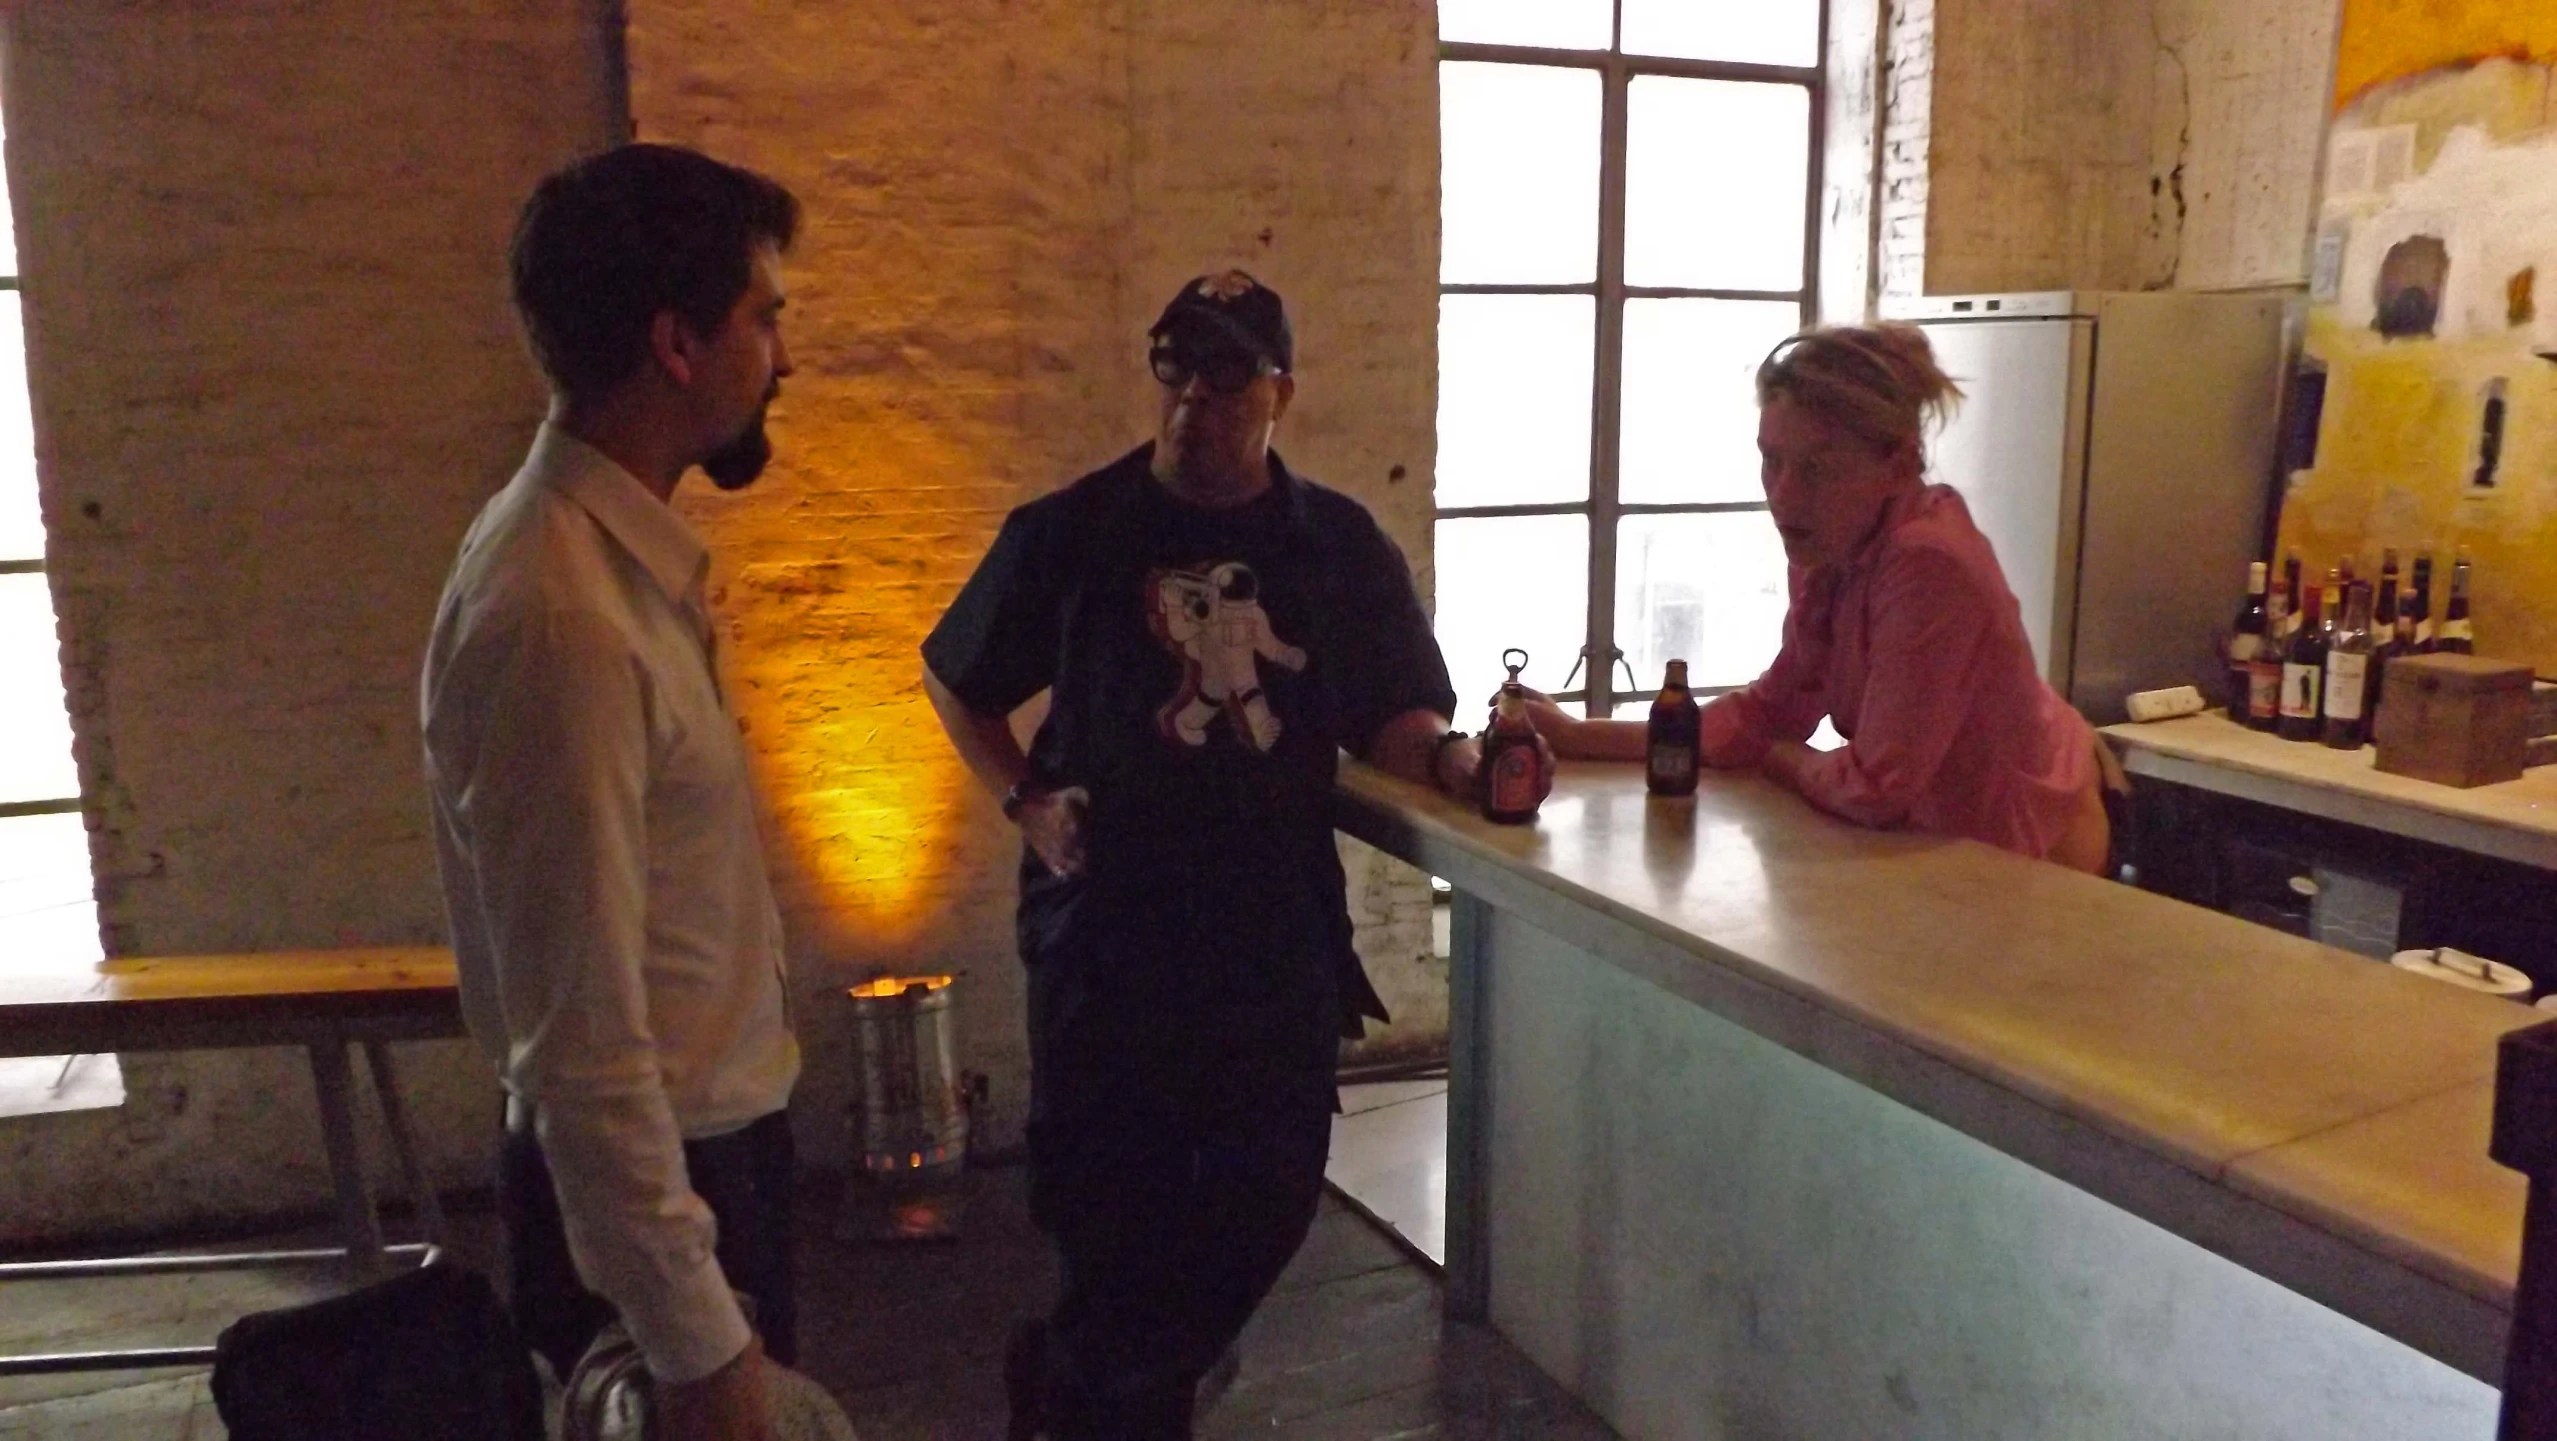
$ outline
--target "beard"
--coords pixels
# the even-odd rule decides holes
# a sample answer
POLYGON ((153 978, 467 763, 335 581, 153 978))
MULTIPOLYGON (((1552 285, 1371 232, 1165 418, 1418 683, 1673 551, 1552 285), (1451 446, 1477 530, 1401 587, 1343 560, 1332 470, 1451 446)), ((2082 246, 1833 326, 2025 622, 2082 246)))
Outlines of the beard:
POLYGON ((771 460, 773 452, 766 430, 764 407, 759 407, 753 418, 737 436, 702 459, 700 467, 718 489, 731 492, 742 490, 755 482, 771 460))

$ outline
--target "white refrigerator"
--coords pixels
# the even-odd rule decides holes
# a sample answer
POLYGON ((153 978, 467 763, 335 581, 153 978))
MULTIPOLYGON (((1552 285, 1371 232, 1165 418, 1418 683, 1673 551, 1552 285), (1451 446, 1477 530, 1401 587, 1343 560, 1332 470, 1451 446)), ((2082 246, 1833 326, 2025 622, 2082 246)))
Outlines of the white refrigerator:
POLYGON ((2047 679, 2096 725, 2123 721, 2129 693, 2192 683, 2216 703, 2223 679, 2218 645, 2243 596, 2248 561, 2258 558, 2272 486, 2288 299, 2283 291, 2124 293, 2061 292, 1884 300, 1882 315, 1919 324, 1967 398, 1929 448, 1930 478, 1956 487, 1995 549, 2047 679))

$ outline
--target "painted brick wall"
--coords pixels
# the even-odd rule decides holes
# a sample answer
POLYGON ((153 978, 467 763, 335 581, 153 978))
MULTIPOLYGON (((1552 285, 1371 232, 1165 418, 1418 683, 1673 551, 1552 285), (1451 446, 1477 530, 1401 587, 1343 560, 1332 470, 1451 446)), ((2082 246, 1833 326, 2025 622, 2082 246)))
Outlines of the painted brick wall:
MULTIPOLYGON (((590 0, 445 0, 431 7, 306 0, 290 3, 13 6, 5 28, 8 171, 20 232, 42 503, 110 952, 161 953, 435 940, 443 929, 418 779, 414 674, 442 574, 467 518, 508 472, 543 404, 506 305, 502 248, 516 207, 535 177, 612 133, 604 29, 590 0)), ((327 1186, 307 1072, 289 1051, 130 1056, 120 1110, 0 1120, 0 1240, 321 1204, 327 1186)), ((483 1175, 495 1088, 465 1044, 403 1047, 406 1087, 448 1181, 483 1175)))
MULTIPOLYGON (((813 1060, 799 1108, 803 1146, 820 1160, 840 1153, 849 1074, 832 986, 881 970, 964 970, 959 1015, 967 1064, 991 1075, 990 1140, 1010 1140, 1026 1098, 1019 969, 1010 932, 1015 834, 965 779, 918 692, 916 645, 977 561, 1006 510, 1114 457, 1150 433, 1153 386, 1143 369, 1143 331, 1174 286, 1198 271, 1242 263, 1287 295, 1298 329, 1300 396, 1278 439, 1298 468, 1365 499, 1414 558, 1425 563, 1434 436, 1435 97, 1431 10, 1422 0, 1292 0, 1288 3, 911 3, 879 6, 865 25, 845 26, 782 3, 635 0, 629 7, 632 113, 642 136, 692 143, 776 174, 808 202, 810 226, 791 260, 790 340, 799 371, 773 415, 780 462, 752 493, 686 499, 730 575, 719 602, 752 747, 770 794, 813 1060)), ((1355 847, 1352 891, 1364 951, 1401 1024, 1377 1045, 1431 1045, 1444 1036, 1444 976, 1428 956, 1427 900, 1416 875, 1355 847)))

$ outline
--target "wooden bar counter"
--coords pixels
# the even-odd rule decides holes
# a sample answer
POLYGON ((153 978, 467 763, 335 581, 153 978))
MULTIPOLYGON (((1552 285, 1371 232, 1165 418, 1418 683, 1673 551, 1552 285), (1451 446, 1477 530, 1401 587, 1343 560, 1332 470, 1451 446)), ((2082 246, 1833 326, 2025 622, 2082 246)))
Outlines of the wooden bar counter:
POLYGON ((2491 1437, 2520 1245, 2525 1182, 2487 1157, 2497 1039, 2535 1014, 2242 921, 1971 843, 1865 831, 1825 817, 1753 775, 1708 774, 1692 802, 1649 799, 1636 766, 1567 765, 1535 826, 1502 828, 1426 790, 1350 765, 1340 791, 1339 826, 1454 885, 1448 1304, 1494 1325, 1630 1437, 2491 1437))

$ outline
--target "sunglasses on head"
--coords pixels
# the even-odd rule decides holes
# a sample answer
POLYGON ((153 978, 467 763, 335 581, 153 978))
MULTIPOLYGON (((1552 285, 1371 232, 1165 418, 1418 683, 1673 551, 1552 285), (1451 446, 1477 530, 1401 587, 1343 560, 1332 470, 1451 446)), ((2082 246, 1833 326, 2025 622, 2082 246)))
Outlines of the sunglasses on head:
POLYGON ((1208 388, 1222 394, 1239 394, 1261 375, 1276 370, 1265 358, 1238 347, 1184 345, 1161 342, 1150 353, 1150 367, 1160 383, 1175 390, 1187 386, 1193 378, 1204 380, 1208 388))

